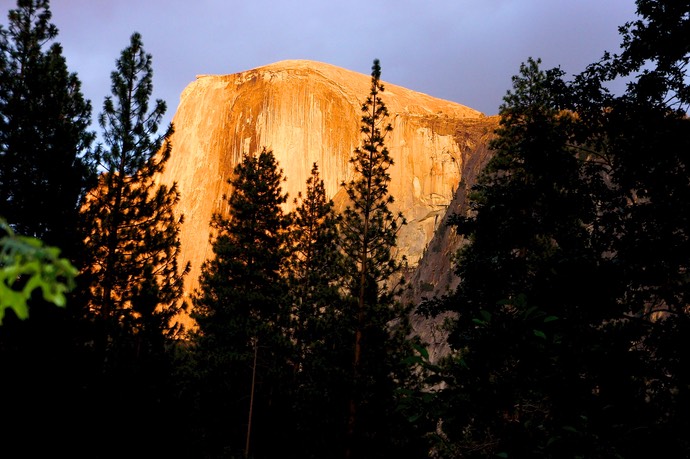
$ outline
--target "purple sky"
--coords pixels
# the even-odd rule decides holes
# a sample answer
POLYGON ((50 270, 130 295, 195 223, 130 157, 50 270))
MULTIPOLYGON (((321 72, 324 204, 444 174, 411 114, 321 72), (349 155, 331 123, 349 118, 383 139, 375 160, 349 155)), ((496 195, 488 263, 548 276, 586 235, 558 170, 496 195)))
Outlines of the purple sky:
MULTIPOLYGON (((95 120, 110 87, 109 76, 122 49, 128 45, 130 35, 136 31, 142 34, 145 49, 153 55, 154 77, 154 97, 164 99, 168 105, 167 123, 176 110, 182 90, 200 74, 231 74, 286 59, 308 59, 320 61, 368 74, 374 57, 381 60, 383 80, 434 96, 464 104, 488 114, 495 114, 521 63, 531 56, 543 58, 544 68, 559 66, 569 75, 580 71, 600 57, 605 50, 616 51, 620 42, 617 27, 634 18, 634 0, 230 0, 51 0, 52 19, 60 31, 57 41, 62 43, 70 70, 79 74, 86 97, 92 101, 95 120)), ((0 0, 4 25, 8 10, 16 5, 16 0, 0 0)))

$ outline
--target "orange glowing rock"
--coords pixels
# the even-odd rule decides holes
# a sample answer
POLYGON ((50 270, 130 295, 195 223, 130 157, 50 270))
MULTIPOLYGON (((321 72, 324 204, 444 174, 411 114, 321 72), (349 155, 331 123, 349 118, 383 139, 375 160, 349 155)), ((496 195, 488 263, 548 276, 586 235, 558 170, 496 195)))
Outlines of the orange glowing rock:
MULTIPOLYGON (((172 155, 160 180, 165 183, 177 182, 181 197, 178 208, 186 218, 181 230, 182 258, 180 264, 190 261, 193 266, 185 284, 188 296, 197 285, 202 262, 212 255, 209 239, 209 222, 213 213, 227 211, 223 195, 230 191, 227 181, 243 152, 255 152, 264 147, 272 149, 287 179, 283 189, 289 193, 287 210, 291 209, 293 199, 304 187, 314 162, 318 163, 328 194, 340 205, 346 198, 340 184, 351 177, 350 155, 360 142, 360 108, 370 89, 370 76, 323 63, 301 60, 290 60, 231 75, 201 75, 183 91, 178 109, 173 119, 172 155)), ((406 255, 411 268, 417 266, 459 189, 470 185, 476 172, 488 155, 486 142, 496 126, 497 120, 465 106, 387 83, 382 98, 387 105, 393 130, 386 139, 386 144, 395 162, 390 171, 391 179, 389 190, 395 199, 392 211, 402 211, 409 223, 399 233, 398 247, 401 255, 406 255)))

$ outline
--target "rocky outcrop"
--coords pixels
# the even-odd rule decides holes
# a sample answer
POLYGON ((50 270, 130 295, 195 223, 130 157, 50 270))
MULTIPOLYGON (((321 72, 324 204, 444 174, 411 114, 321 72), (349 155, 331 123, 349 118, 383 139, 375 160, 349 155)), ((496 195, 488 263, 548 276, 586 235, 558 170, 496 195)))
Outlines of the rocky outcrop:
MULTIPOLYGON (((459 279, 454 273, 453 257, 465 241, 447 223, 447 218, 452 214, 466 215, 470 212, 468 199, 468 195, 480 172, 490 158, 491 154, 488 145, 498 124, 498 116, 475 120, 466 120, 457 124, 456 135, 459 143, 465 146, 462 155, 462 169, 460 185, 435 231, 431 240, 427 245, 418 263, 406 273, 407 285, 402 297, 403 301, 418 305, 427 300, 443 296, 456 287, 459 279)), ((428 346, 430 359, 434 361, 447 353, 446 334, 444 323, 447 315, 431 318, 413 315, 411 319, 412 325, 416 333, 423 337, 428 346)))
MULTIPOLYGON (((351 177, 350 155, 360 142, 360 106, 369 93, 370 76, 318 62, 295 60, 286 61, 231 75, 201 75, 183 91, 178 109, 173 119, 172 154, 161 181, 165 183, 177 182, 181 197, 178 209, 186 216, 181 232, 182 262, 191 261, 192 267, 186 286, 187 295, 196 287, 202 263, 212 254, 209 241, 209 222, 213 213, 227 211, 223 196, 230 191, 227 181, 244 152, 254 152, 264 147, 272 149, 287 179, 284 188, 290 196, 287 208, 291 209, 293 200, 304 187, 313 163, 318 163, 329 196, 337 200, 343 197, 341 183, 351 177)), ((399 253, 406 255, 411 267, 417 266, 459 189, 467 186, 466 174, 482 160, 474 152, 481 150, 482 136, 477 134, 491 132, 497 121, 477 111, 459 104, 439 99, 387 83, 382 97, 389 110, 393 130, 385 140, 395 163, 391 170, 390 192, 395 198, 393 211, 402 211, 408 222, 399 235, 399 253)))

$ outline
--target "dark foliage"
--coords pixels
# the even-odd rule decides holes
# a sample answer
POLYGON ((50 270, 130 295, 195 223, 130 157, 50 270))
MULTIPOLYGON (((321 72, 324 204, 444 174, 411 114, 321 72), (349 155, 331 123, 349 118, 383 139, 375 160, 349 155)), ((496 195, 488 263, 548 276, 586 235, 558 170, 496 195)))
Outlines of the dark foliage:
POLYGON ((347 401, 350 394, 351 360, 351 344, 354 339, 354 320, 348 313, 350 306, 342 295, 341 286, 342 261, 338 243, 337 221, 332 202, 327 199, 324 183, 319 173, 318 167, 315 163, 306 184, 306 193, 295 200, 296 207, 290 234, 293 253, 288 272, 291 300, 293 305, 291 335, 296 348, 296 365, 294 377, 294 391, 292 395, 294 436, 298 446, 293 457, 308 458, 320 458, 343 450, 347 401))
POLYGON ((68 71, 61 47, 55 40, 58 30, 51 22, 51 15, 48 0, 20 0, 8 14, 9 29, 0 28, 0 213, 18 234, 37 237, 50 245, 59 246, 68 257, 73 258, 79 247, 79 238, 76 231, 79 205, 87 187, 93 184, 94 172, 88 150, 94 137, 87 129, 90 123, 91 104, 83 98, 80 82, 76 75, 68 71))
POLYGON ((104 131, 105 146, 98 146, 97 155, 102 172, 97 186, 89 192, 83 211, 86 250, 82 280, 88 299, 86 317, 105 326, 102 342, 104 352, 125 342, 133 353, 161 352, 167 338, 173 338, 179 329, 173 322, 181 308, 182 280, 187 269, 178 269, 177 258, 180 246, 178 234, 183 218, 175 215, 174 206, 180 198, 175 186, 169 187, 155 183, 155 175, 161 172, 170 154, 169 136, 172 132, 172 126, 162 135, 157 135, 158 124, 165 111, 165 103, 159 100, 152 111, 148 113, 148 101, 152 91, 151 56, 144 51, 140 35, 135 33, 131 38, 130 46, 124 50, 111 77, 113 97, 106 98, 99 121, 104 131))
MULTIPOLYGON (((62 255, 74 260, 80 249, 80 239, 77 231, 78 209, 86 188, 92 184, 94 176, 88 152, 94 134, 87 132, 92 109, 81 93, 80 82, 75 74, 69 72, 59 44, 55 41, 58 31, 52 23, 49 1, 20 0, 8 14, 8 29, 0 27, 0 213, 18 234, 37 237, 47 244, 61 248, 62 255)), ((54 451, 77 451, 72 443, 74 434, 65 418, 65 413, 78 405, 81 364, 72 337, 73 326, 66 311, 44 301, 39 293, 29 300, 30 318, 22 321, 9 311, 0 329, 0 362, 2 366, 0 411, 3 417, 2 443, 0 447, 0 457, 42 456, 54 451)))
MULTIPOLYGON (((99 119, 105 144, 98 147, 96 155, 101 173, 97 186, 89 192, 82 210, 85 243, 80 297, 71 307, 81 325, 79 337, 92 361, 91 380, 87 386, 92 402, 88 412, 107 426, 93 435, 102 441, 114 441, 117 431, 123 428, 114 419, 129 419, 133 428, 144 430, 152 426, 158 434, 167 432, 168 442, 174 431, 171 405, 173 349, 181 328, 176 321, 181 310, 182 281, 189 267, 180 268, 177 262, 180 246, 178 234, 183 217, 176 215, 174 208, 179 198, 176 188, 158 184, 155 178, 162 170, 170 154, 171 125, 162 135, 157 133, 159 123, 165 111, 165 103, 159 100, 150 112, 148 106, 152 90, 152 57, 144 51, 140 35, 135 33, 117 61, 117 69, 111 73, 112 95, 106 99, 99 119)), ((123 453, 134 446, 134 440, 114 444, 115 451, 123 453)), ((145 435, 141 447, 153 447, 160 441, 145 435)))
POLYGON ((378 59, 373 61, 370 94, 362 106, 361 130, 362 140, 360 147, 356 148, 350 160, 355 174, 352 180, 343 184, 350 200, 340 223, 341 249, 343 253, 343 283, 353 309, 348 314, 353 318, 354 334, 352 369, 352 391, 349 402, 345 457, 383 457, 414 453, 414 439, 407 430, 412 427, 396 411, 397 398, 396 388, 411 382, 402 361, 412 351, 407 337, 410 332, 407 311, 395 298, 399 293, 401 262, 394 256, 398 230, 405 222, 401 214, 394 215, 389 208, 394 199, 388 192, 389 170, 393 163, 384 141, 386 134, 393 129, 388 121, 388 111, 381 97, 384 87, 380 80, 381 70, 378 59))
POLYGON ((687 327, 688 196, 690 185, 687 173, 688 119, 682 108, 687 105, 688 34, 683 34, 690 11, 686 2, 638 1, 640 20, 622 27, 623 51, 620 56, 607 56, 567 83, 558 69, 542 71, 533 59, 523 66, 501 109, 501 124, 491 148, 496 152, 474 190, 472 214, 452 217, 449 222, 470 242, 458 254, 456 272, 461 281, 455 293, 425 305, 424 311, 450 311, 456 314, 448 339, 454 351, 441 366, 426 365, 433 383, 444 381, 448 386, 430 395, 424 414, 443 421, 441 430, 435 432, 437 451, 447 457, 591 457, 688 456, 688 445, 681 433, 688 425, 686 343, 682 335, 687 327), (634 78, 625 93, 617 97, 604 90, 607 81, 620 75, 634 78), (674 46, 664 46, 673 36, 674 46))
POLYGON ((203 265, 199 288, 195 295, 192 315, 199 327, 193 338, 196 369, 199 383, 202 419, 202 431, 206 432, 204 451, 214 457, 226 453, 241 455, 247 446, 247 436, 251 437, 248 445, 254 457, 273 457, 276 448, 285 449, 287 439, 283 433, 288 422, 289 401, 285 393, 294 369, 294 348, 288 337, 288 328, 291 320, 284 270, 287 259, 287 230, 289 221, 280 207, 288 199, 281 189, 284 179, 272 152, 264 149, 257 154, 245 154, 230 182, 233 192, 228 196, 229 216, 214 215, 212 223, 215 234, 213 241, 213 257, 203 265), (253 414, 249 420, 250 405, 253 414))

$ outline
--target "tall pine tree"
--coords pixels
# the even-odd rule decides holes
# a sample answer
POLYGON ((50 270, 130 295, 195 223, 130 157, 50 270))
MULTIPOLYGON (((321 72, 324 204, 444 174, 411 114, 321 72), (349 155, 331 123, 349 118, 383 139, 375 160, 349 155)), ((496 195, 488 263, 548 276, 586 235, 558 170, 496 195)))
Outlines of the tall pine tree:
POLYGON ((294 324, 292 328, 293 338, 304 360, 317 333, 324 315, 330 313, 329 306, 337 307, 340 286, 338 281, 340 277, 341 257, 338 244, 337 219, 333 209, 333 202, 327 199, 324 184, 319 172, 318 166, 315 162, 306 184, 307 188, 304 196, 300 195, 295 201, 296 207, 290 236, 292 248, 294 252, 289 272, 291 290, 294 306, 294 324))
POLYGON ((84 319, 85 329, 83 339, 95 343, 89 347, 93 361, 88 389, 93 392, 91 406, 86 407, 87 415, 95 418, 89 437, 97 443, 108 442, 119 453, 132 446, 127 442, 116 442, 111 439, 119 426, 112 420, 126 417, 131 430, 145 429, 150 433, 140 442, 139 449, 152 454, 163 446, 154 438, 172 433, 172 364, 171 345, 181 329, 176 320, 183 306, 181 299, 184 277, 189 267, 179 267, 177 259, 180 249, 179 230, 183 220, 174 210, 180 196, 175 186, 160 185, 155 181, 170 156, 172 125, 159 135, 158 126, 166 109, 165 103, 159 99, 149 111, 149 102, 152 92, 152 56, 144 51, 141 35, 134 33, 116 63, 116 70, 111 73, 112 96, 106 98, 99 119, 104 141, 96 150, 100 175, 98 183, 88 194, 82 210, 82 226, 85 248, 80 282, 81 296, 79 315, 84 319))
POLYGON ((639 19, 620 28, 623 37, 622 52, 590 66, 572 82, 563 82, 560 70, 541 71, 534 60, 523 66, 501 108, 501 126, 492 145, 495 154, 473 192, 473 214, 451 219, 460 233, 469 236, 469 244, 458 254, 456 271, 461 279, 457 292, 438 302, 457 314, 449 340, 454 351, 448 360, 446 387, 440 391, 435 408, 443 421, 441 444, 451 446, 446 457, 494 457, 498 454, 523 457, 560 457, 576 455, 589 457, 688 456, 690 446, 684 434, 690 424, 687 338, 690 325, 688 310, 688 208, 690 185, 687 172, 688 130, 688 86, 687 81, 689 2, 638 0, 639 19), (624 94, 613 96, 605 88, 612 79, 623 76, 631 79, 624 94))
POLYGON ((79 238, 76 231, 79 204, 95 175, 88 153, 94 134, 87 131, 90 124, 91 106, 83 97, 78 76, 68 71, 61 46, 54 41, 58 33, 57 27, 52 23, 48 0, 18 0, 17 8, 9 11, 9 29, 0 28, 0 213, 17 233, 40 238, 49 244, 61 247, 67 256, 73 257, 77 250, 79 238))
MULTIPOLYGON (((622 36, 621 53, 587 70, 604 70, 604 84, 612 78, 622 77, 629 81, 626 92, 618 97, 611 98, 603 116, 602 128, 593 131, 604 140, 600 144, 605 157, 610 158, 610 191, 613 198, 604 209, 610 225, 606 235, 618 267, 617 274, 621 288, 620 303, 628 309, 628 314, 640 319, 641 337, 636 340, 643 355, 645 390, 637 396, 645 400, 646 411, 625 419, 638 429, 624 446, 637 454, 660 454, 670 458, 690 455, 690 444, 683 432, 690 428, 690 375, 687 371, 690 360, 689 327, 690 280, 688 273, 690 254, 690 180, 688 176, 690 143, 690 76, 687 71, 690 57, 690 1, 636 0, 637 19, 618 29, 622 36), (659 439, 663 449, 645 450, 652 440, 659 439)), ((587 72, 585 78, 592 79, 592 72, 587 72)), ((619 405, 631 404, 626 400, 619 405)))
MULTIPOLYGON (((88 153, 94 135, 87 131, 90 124, 91 106, 83 97, 78 76, 69 72, 60 46, 56 41, 58 30, 52 21, 48 0, 19 0, 8 15, 7 28, 0 26, 0 214, 17 234, 41 238, 47 245, 59 248, 62 254, 73 262, 80 251, 80 238, 77 230, 79 203, 95 176, 88 153)), ((59 414, 71 408, 80 383, 75 370, 80 366, 73 357, 72 334, 67 311, 43 300, 40 295, 33 295, 28 304, 31 312, 28 320, 18 321, 12 311, 7 314, 0 329, 0 357, 6 377, 0 384, 0 391, 4 392, 3 414, 13 421, 5 428, 1 456, 28 455, 40 456, 67 449, 68 428, 59 414), (37 434, 46 441, 36 443, 37 434)), ((15 288, 24 280, 13 279, 15 288)))
MULTIPOLYGON (((158 99, 150 112, 148 106, 152 90, 152 57, 145 52, 139 33, 134 33, 117 62, 117 69, 111 75, 113 96, 106 98, 99 120, 105 143, 96 152, 102 172, 97 186, 89 192, 83 212, 86 251, 82 279, 87 292, 88 316, 104 326, 104 333, 100 341, 106 354, 121 346, 130 347, 123 352, 138 355, 162 353, 166 340, 180 330, 174 319, 181 309, 182 280, 188 268, 180 269, 177 262, 180 245, 178 233, 183 218, 176 215, 174 208, 179 199, 177 188, 157 184, 155 178, 162 170, 170 154, 172 125, 162 134, 158 134, 158 125, 166 109, 165 103, 158 99)), ((114 361, 112 354, 107 361, 114 361)))
POLYGON ((290 313, 284 271, 287 258, 287 232, 289 220, 281 208, 288 198, 281 189, 284 178, 271 151, 264 149, 257 154, 245 153, 229 182, 233 190, 228 197, 229 215, 215 214, 212 221, 215 237, 212 244, 214 256, 203 264, 199 288, 193 300, 194 307, 192 318, 199 324, 194 336, 196 360, 201 384, 201 408, 207 434, 204 447, 208 454, 218 454, 224 450, 238 453, 251 451, 257 457, 269 457, 281 443, 281 422, 288 411, 280 407, 289 401, 280 394, 285 382, 292 373, 293 351, 289 339, 290 313))
POLYGON ((389 169, 394 163, 384 143, 385 135, 393 129, 388 121, 388 111, 381 97, 384 87, 380 79, 381 69, 379 61, 375 59, 372 68, 370 93, 363 105, 361 123, 362 143, 354 152, 350 161, 354 171, 354 178, 343 184, 350 200, 340 223, 341 247, 343 254, 343 278, 346 291, 350 298, 354 320, 354 336, 352 360, 352 389, 348 404, 345 457, 385 457, 402 445, 394 443, 405 435, 401 426, 396 423, 394 394, 397 385, 404 383, 405 375, 399 366, 407 349, 408 322, 405 311, 396 300, 396 278, 401 268, 401 263, 395 256, 397 234, 404 221, 402 214, 395 215, 389 207, 395 199, 388 193, 389 169))
POLYGON ((293 308, 291 334, 297 352, 292 400, 295 420, 292 424, 295 438, 293 455, 284 457, 316 458, 327 457, 342 449, 345 429, 343 410, 350 394, 347 382, 351 377, 351 371, 354 319, 343 296, 341 280, 342 264, 337 227, 338 219, 334 212, 332 201, 327 199, 324 183, 315 162, 306 184, 306 193, 295 201, 296 207, 291 228, 291 244, 293 251, 289 272, 290 291, 293 308))
POLYGON ((453 350, 446 363, 453 382, 441 391, 440 406, 444 439, 438 446, 452 445, 446 456, 491 457, 501 453, 520 456, 563 455, 570 451, 597 455, 596 447, 584 441, 574 446, 575 433, 589 428, 584 418, 591 416, 593 367, 605 359, 610 363, 631 345, 609 347, 610 356, 594 356, 602 341, 596 330, 606 318, 616 318, 604 307, 611 294, 606 284, 606 260, 592 237, 592 229, 598 225, 591 192, 582 176, 584 168, 574 134, 576 118, 567 109, 567 89, 559 69, 541 71, 538 60, 529 60, 513 80, 514 87, 501 107, 501 124, 491 145, 494 154, 472 191, 470 216, 456 215, 449 220, 469 242, 457 255, 456 273, 461 279, 457 290, 443 301, 444 308, 457 314, 448 340, 453 350))

